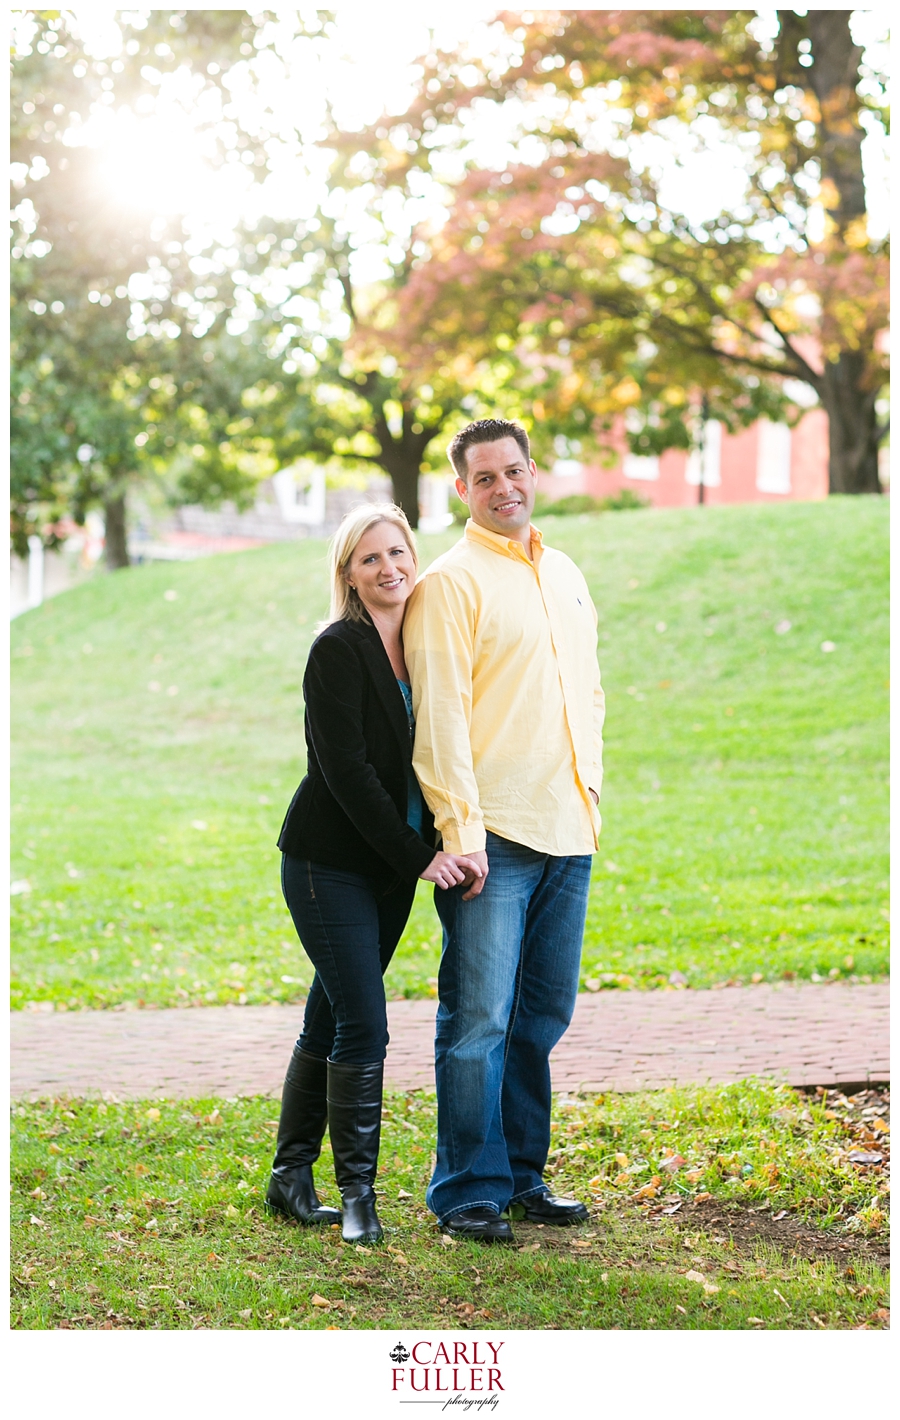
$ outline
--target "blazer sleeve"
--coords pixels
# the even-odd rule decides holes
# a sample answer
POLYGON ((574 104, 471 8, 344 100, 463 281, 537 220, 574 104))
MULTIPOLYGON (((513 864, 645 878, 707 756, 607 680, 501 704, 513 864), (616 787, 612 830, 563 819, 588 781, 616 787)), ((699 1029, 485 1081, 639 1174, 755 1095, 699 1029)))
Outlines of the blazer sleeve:
POLYGON ((312 646, 304 678, 307 730, 328 790, 364 839, 405 879, 417 878, 433 859, 434 852, 403 819, 368 759, 363 726, 363 703, 365 671, 351 647, 336 637, 321 637, 312 646))

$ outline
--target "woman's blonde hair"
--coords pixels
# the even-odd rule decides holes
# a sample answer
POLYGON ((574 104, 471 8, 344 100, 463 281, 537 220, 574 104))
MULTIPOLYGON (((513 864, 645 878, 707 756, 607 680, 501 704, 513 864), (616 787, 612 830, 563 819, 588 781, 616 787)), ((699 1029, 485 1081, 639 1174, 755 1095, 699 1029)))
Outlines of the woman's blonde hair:
POLYGON ((391 503, 367 504, 352 508, 347 512, 331 541, 329 549, 329 566, 331 585, 331 601, 328 617, 319 625, 318 630, 338 621, 368 622, 369 618, 356 590, 349 585, 346 575, 353 554, 363 536, 373 527, 382 522, 389 522, 399 528, 409 548, 417 572, 418 559, 413 532, 402 509, 391 503))

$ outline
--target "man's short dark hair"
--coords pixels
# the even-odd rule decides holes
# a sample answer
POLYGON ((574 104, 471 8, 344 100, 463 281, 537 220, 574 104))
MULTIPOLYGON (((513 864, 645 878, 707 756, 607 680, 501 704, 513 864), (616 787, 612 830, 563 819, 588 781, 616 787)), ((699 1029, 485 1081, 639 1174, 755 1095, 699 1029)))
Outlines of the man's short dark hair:
POLYGON ((454 436, 448 448, 448 456, 455 471, 459 477, 465 480, 467 475, 467 450, 472 446, 498 441, 510 437, 515 439, 526 461, 530 461, 530 444, 526 431, 518 424, 500 419, 485 419, 472 422, 454 436))

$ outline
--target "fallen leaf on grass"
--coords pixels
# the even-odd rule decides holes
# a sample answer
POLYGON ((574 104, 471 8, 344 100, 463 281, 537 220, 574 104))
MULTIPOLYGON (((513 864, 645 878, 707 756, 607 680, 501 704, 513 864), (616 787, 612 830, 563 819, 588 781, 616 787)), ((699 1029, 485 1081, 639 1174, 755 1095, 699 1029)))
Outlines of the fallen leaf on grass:
POLYGON ((757 1325, 765 1325, 765 1320, 758 1317, 751 1316, 746 1319, 752 1324, 757 1325))
POLYGON ((779 1221, 784 1218, 787 1214, 787 1210, 782 1208, 778 1213, 773 1215, 772 1221, 779 1221))
POLYGON ((583 1248, 591 1248, 592 1244, 589 1240, 583 1239, 572 1239, 570 1244, 574 1247, 583 1248))
POLYGON ((535 1244, 521 1246, 518 1250, 522 1253, 530 1253, 537 1252, 541 1247, 541 1243, 533 1243, 535 1244))
POLYGON ((680 1154, 673 1154, 662 1161, 659 1166, 662 1170, 673 1174, 686 1165, 686 1161, 680 1154))
POLYGON ((161 1118, 161 1114, 160 1110, 154 1107, 147 1110, 146 1113, 146 1118, 151 1121, 155 1122, 161 1118))
POLYGON ((475 1315, 475 1308, 472 1302, 458 1304, 454 1309, 461 1318, 468 1318, 475 1315))
POLYGON ((659 1176, 654 1176, 648 1183, 638 1190, 633 1196, 635 1200, 654 1198, 657 1194, 662 1181, 659 1176))
POLYGON ((694 1200, 694 1204, 701 1204, 710 1200, 713 1196, 708 1192, 697 1194, 694 1200))
POLYGON ((614 1157, 615 1162, 619 1165, 620 1169, 624 1169, 628 1167, 630 1162, 628 1154, 622 1153, 616 1153, 614 1157))
POLYGON ((29 1221, 30 1225, 45 1229, 47 1225, 40 1219, 34 1215, 31 1215, 29 1221))
POLYGON ((885 1134, 890 1134, 890 1127, 887 1122, 880 1118, 876 1118, 869 1126, 870 1131, 876 1134, 880 1133, 885 1134))
POLYGON ((237 1314, 244 1320, 249 1320, 252 1316, 252 1309, 248 1308, 241 1311, 237 1314))
POLYGON ((879 1164, 883 1161, 883 1155, 875 1152, 851 1151, 847 1156, 849 1162, 865 1166, 871 1166, 879 1164))
POLYGON ((398 1191, 397 1198, 400 1199, 408 1199, 414 1196, 410 1193, 402 1189, 398 1191))
POLYGON ((675 1304, 675 1309, 682 1314, 687 1315, 686 1308, 685 1308, 679 1304, 675 1304))
POLYGON ((452 1238, 448 1235, 442 1233, 441 1240, 442 1246, 447 1247, 453 1247, 457 1246, 457 1240, 452 1238))
POLYGON ((680 1201, 666 1207, 662 1210, 663 1216, 671 1216, 681 1209, 682 1204, 680 1201))
POLYGON ((45 1192, 39 1186, 30 1192, 29 1196, 41 1200, 45 1199, 47 1196, 45 1192))
POLYGON ((314 1293, 311 1299, 311 1304, 316 1307, 330 1308, 331 1304, 329 1301, 317 1293, 314 1293))
POLYGON ((226 1217, 236 1217, 240 1216, 237 1208, 233 1204, 229 1203, 224 1211, 226 1217))
POLYGON ((712 1295, 719 1292, 720 1288, 716 1284, 712 1283, 701 1273, 693 1269, 688 1271, 684 1275, 687 1280, 700 1284, 707 1295, 712 1295))

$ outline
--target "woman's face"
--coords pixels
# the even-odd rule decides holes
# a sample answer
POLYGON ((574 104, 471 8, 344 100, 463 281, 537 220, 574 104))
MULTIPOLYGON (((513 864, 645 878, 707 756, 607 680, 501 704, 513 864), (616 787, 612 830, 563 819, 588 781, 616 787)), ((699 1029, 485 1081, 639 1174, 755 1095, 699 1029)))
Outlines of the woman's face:
POLYGON ((394 523, 385 521, 376 524, 365 533, 354 550, 345 574, 349 584, 355 587, 365 609, 371 613, 391 611, 404 604, 413 590, 416 576, 416 568, 411 551, 400 528, 394 523))

